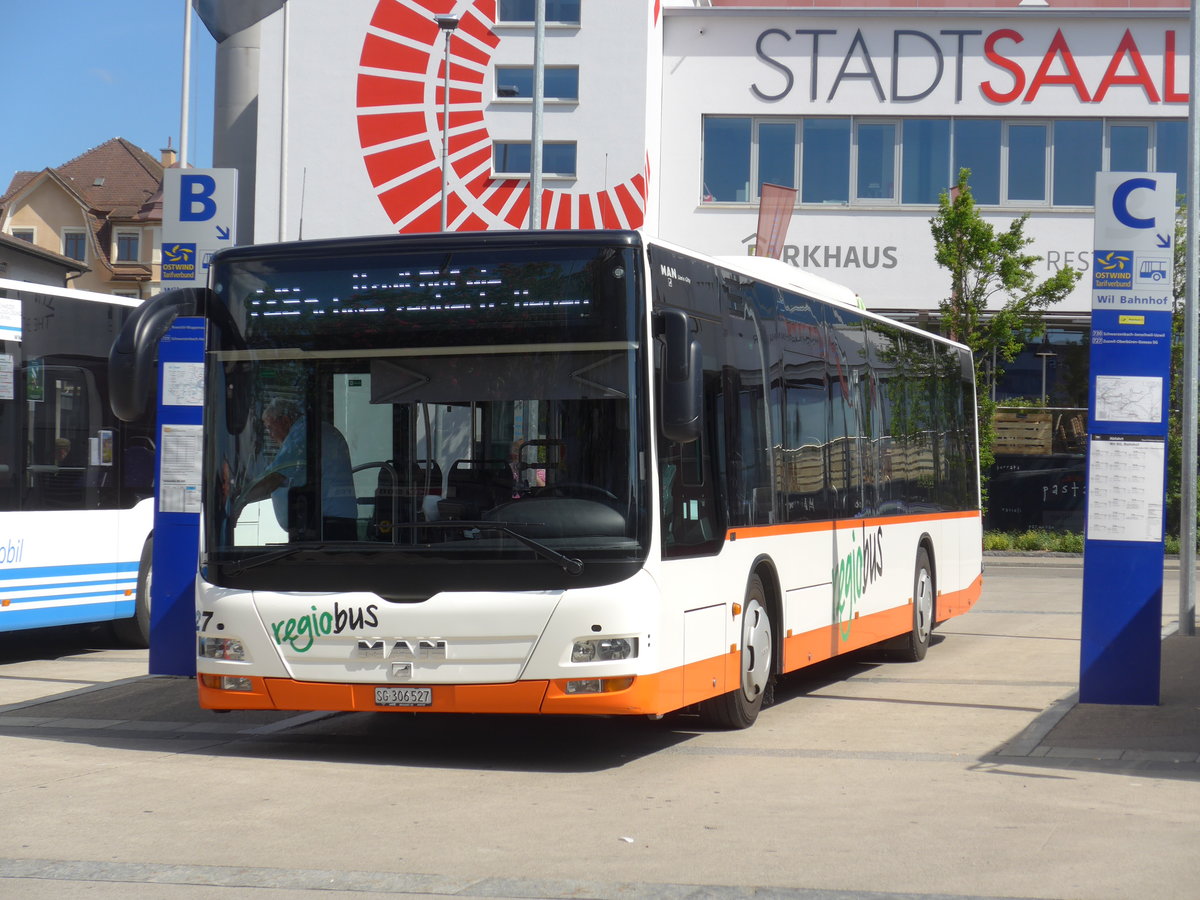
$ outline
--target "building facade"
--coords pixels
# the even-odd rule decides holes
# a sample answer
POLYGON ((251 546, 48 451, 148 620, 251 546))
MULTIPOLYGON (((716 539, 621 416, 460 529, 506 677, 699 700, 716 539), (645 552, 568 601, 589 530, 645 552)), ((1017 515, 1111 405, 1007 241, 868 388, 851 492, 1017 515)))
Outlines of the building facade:
POLYGON ((77 271, 69 278, 68 287, 135 298, 146 298, 160 290, 160 257, 163 169, 174 162, 174 151, 163 151, 162 159, 154 157, 123 138, 114 138, 61 165, 36 172, 17 172, 0 201, 0 232, 39 248, 78 262, 77 271))
MULTIPOLYGON (((1024 212, 1042 276, 1068 265, 1084 273, 1074 294, 1048 314, 1047 346, 1032 346, 1010 369, 999 395, 1046 396, 1052 404, 1084 405, 1093 191, 1097 171, 1169 171, 1186 174, 1187 4, 1178 0, 914 0, 910 3, 797 0, 547 0, 542 225, 551 228, 641 227, 681 244, 722 256, 752 249, 763 182, 795 188, 799 195, 782 258, 851 287, 871 309, 928 325, 949 289, 948 275, 935 264, 929 225, 940 195, 965 166, 980 210, 1000 228, 1024 212)), ((225 42, 256 53, 255 84, 242 87, 256 131, 238 166, 253 169, 249 230, 255 241, 438 229, 444 137, 447 217, 451 229, 528 228, 534 4, 529 0, 291 0, 264 4, 264 18, 225 42), (443 85, 449 77, 449 119, 442 121, 443 85), (434 16, 452 16, 454 30, 439 28, 434 16)), ((232 159, 220 145, 234 135, 217 127, 214 159, 232 159)))

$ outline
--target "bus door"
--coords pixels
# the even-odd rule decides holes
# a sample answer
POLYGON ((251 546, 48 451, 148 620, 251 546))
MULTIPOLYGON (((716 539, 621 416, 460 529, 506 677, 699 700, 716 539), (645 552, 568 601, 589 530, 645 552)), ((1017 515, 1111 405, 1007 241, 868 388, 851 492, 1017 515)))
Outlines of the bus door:
POLYGON ((865 404, 870 379, 862 317, 851 311, 830 307, 828 314, 827 364, 829 376, 829 457, 830 493, 834 520, 832 554, 831 654, 836 655, 851 638, 858 597, 858 580, 854 576, 856 561, 867 535, 863 529, 863 520, 870 512, 868 466, 873 466, 867 430, 869 411, 865 404))

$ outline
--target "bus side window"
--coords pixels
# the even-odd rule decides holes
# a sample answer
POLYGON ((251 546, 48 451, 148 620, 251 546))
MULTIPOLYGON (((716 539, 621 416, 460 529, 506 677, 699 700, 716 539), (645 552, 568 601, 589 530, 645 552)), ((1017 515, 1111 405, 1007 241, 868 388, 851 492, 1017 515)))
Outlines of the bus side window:
POLYGON ((705 373, 705 421, 702 426, 700 439, 684 444, 669 440, 659 433, 659 468, 661 503, 662 552, 665 558, 693 556, 717 552, 721 543, 717 531, 717 501, 714 482, 712 407, 719 379, 714 373, 705 373))

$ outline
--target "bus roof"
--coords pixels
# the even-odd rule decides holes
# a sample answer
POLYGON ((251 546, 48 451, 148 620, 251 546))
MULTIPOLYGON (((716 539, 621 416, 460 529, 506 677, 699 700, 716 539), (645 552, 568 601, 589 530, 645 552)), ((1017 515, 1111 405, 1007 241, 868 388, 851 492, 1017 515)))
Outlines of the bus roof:
POLYGON ((144 300, 137 298, 133 298, 37 283, 0 278, 0 289, 38 294, 45 296, 59 297, 92 301, 132 307, 140 306, 144 300))

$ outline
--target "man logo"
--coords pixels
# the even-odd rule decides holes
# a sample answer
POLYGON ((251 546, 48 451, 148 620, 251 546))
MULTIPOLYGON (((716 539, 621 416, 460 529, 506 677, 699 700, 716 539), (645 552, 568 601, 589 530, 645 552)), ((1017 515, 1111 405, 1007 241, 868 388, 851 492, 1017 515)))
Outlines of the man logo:
POLYGON ((408 639, 358 638, 356 645, 356 655, 363 658, 369 658, 395 660, 424 660, 447 659, 447 642, 439 639, 408 639))

